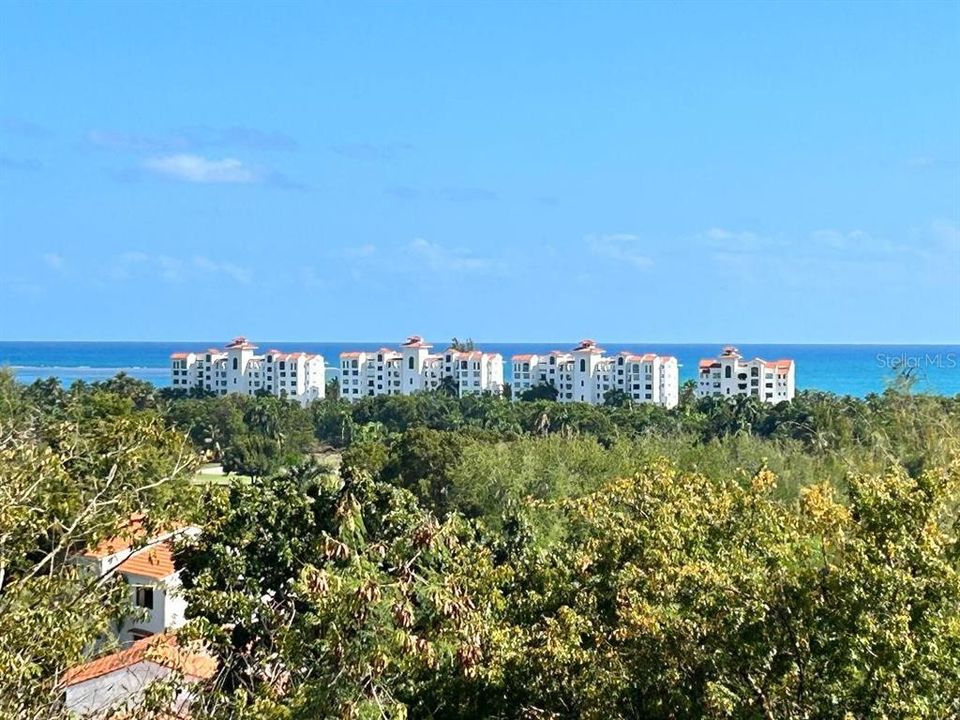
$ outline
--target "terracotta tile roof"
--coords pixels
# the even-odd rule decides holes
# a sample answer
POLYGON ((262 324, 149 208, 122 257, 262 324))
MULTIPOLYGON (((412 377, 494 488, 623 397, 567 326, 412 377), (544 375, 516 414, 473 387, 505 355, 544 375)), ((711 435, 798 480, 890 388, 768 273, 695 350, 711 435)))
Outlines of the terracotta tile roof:
POLYGON ((67 670, 63 677, 62 686, 69 686, 81 683, 146 661, 175 670, 190 678, 203 680, 211 678, 216 671, 217 661, 208 654, 179 647, 175 637, 166 633, 147 637, 137 641, 126 648, 67 670))
POLYGON ((238 336, 225 346, 228 349, 255 349, 258 347, 250 343, 244 336, 238 336))
POLYGON ((537 356, 533 354, 519 354, 511 356, 514 361, 528 361, 537 356))
POLYGON ((170 355, 170 359, 184 359, 193 354, 192 352, 188 353, 189 352, 175 352, 170 355))
POLYGON ((795 361, 788 359, 780 359, 782 360, 768 361, 764 362, 765 367, 778 370, 788 371, 795 361))
POLYGON ((602 348, 598 348, 596 341, 591 339, 584 339, 572 350, 575 351, 590 350, 596 352, 603 352, 602 348))
POLYGON ((406 341, 402 345, 403 347, 422 348, 428 348, 433 346, 426 343, 421 336, 414 335, 408 337, 406 341))
POLYGON ((122 551, 129 549, 135 544, 146 538, 146 532, 143 525, 144 518, 143 514, 136 514, 131 516, 127 524, 123 527, 119 528, 116 536, 104 539, 94 548, 83 553, 84 557, 101 559, 122 551))
POLYGON ((716 368, 720 367, 720 363, 713 359, 701 359, 698 364, 699 369, 702 371, 708 369, 716 368))
POLYGON ((627 359, 633 362, 649 362, 655 360, 658 356, 654 353, 645 353, 641 355, 631 354, 627 354, 627 359))
POLYGON ((348 352, 344 352, 340 353, 340 358, 353 358, 358 357, 363 353, 356 351, 352 351, 348 352))
POLYGON ((117 566, 117 572, 132 574, 158 580, 162 580, 172 575, 176 570, 173 560, 173 551, 172 542, 165 541, 136 552, 117 566))
MULTIPOLYGON (((83 553, 83 557, 101 559, 132 548, 136 545, 145 542, 148 538, 146 529, 144 525, 145 515, 138 513, 131 516, 125 525, 119 528, 115 536, 104 539, 94 548, 83 553)), ((176 523, 155 532, 154 538, 179 531, 186 526, 182 523, 176 523)))

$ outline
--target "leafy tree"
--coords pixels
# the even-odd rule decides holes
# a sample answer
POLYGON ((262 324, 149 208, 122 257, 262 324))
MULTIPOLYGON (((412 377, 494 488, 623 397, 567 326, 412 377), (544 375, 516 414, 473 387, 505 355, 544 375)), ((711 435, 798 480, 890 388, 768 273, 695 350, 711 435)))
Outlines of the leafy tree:
POLYGON ((451 397, 459 397, 459 387, 457 381, 451 376, 444 376, 440 381, 437 390, 438 393, 451 397))
POLYGON ((618 388, 611 388, 604 393, 603 398, 604 402, 603 404, 608 407, 624 407, 632 404, 632 399, 628 393, 618 388))
POLYGON ((132 515, 146 512, 145 527, 156 528, 174 519, 190 519, 192 492, 186 480, 197 461, 184 435, 170 431, 152 410, 134 411, 130 400, 111 391, 90 388, 87 398, 76 395, 36 405, 23 414, 21 401, 49 391, 58 396, 53 386, 36 386, 27 391, 9 384, 6 372, 0 376, 0 582, 0 717, 37 718, 56 717, 59 697, 57 683, 66 668, 82 660, 89 647, 107 635, 114 621, 129 611, 128 589, 115 576, 93 577, 70 561, 73 555, 124 529, 132 515), (115 408, 116 415, 104 414, 107 408, 115 408))
POLYGON ((471 352, 475 350, 475 346, 474 341, 470 338, 461 341, 456 337, 452 338, 450 348, 453 350, 460 352, 471 352))
POLYGON ((341 391, 339 378, 334 377, 327 381, 325 387, 325 398, 332 400, 336 400, 340 399, 341 391))
POLYGON ((530 402, 540 400, 556 401, 558 394, 556 387, 551 384, 541 383, 526 390, 519 394, 519 399, 526 402, 530 402))

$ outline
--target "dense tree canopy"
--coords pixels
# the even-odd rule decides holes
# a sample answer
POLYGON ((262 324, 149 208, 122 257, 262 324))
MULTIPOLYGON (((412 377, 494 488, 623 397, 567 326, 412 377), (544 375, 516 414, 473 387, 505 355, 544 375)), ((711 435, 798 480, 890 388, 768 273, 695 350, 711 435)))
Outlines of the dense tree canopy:
POLYGON ((200 692, 195 716, 267 718, 946 718, 960 715, 960 399, 917 395, 898 389, 860 399, 809 391, 784 404, 688 398, 672 411, 613 398, 603 406, 434 393, 346 402, 332 397, 306 407, 273 397, 217 396, 161 390, 127 377, 64 388, 52 380, 22 386, 0 371, 0 717, 58 718, 57 683, 65 668, 88 655, 129 603, 115 577, 94 579, 77 572, 71 556, 115 532, 136 513, 158 528, 174 518, 199 523, 204 532, 177 547, 191 618, 183 633, 204 640, 220 662, 218 676, 200 692), (193 472, 205 460, 237 473, 214 483, 193 472))

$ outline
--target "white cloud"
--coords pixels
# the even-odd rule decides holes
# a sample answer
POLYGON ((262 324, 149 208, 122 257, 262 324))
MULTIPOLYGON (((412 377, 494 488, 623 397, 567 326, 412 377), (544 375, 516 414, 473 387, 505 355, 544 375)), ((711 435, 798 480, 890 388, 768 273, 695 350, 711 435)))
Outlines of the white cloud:
POLYGON ((439 272, 472 272, 490 269, 492 264, 488 259, 474 257, 459 251, 452 251, 439 244, 428 241, 422 238, 416 238, 408 246, 410 252, 417 258, 425 262, 430 269, 439 272))
POLYGON ((376 246, 371 243, 365 243, 358 246, 348 247, 344 249, 343 253, 346 257, 357 258, 361 258, 370 257, 376 253, 376 246))
POLYGON ((58 272, 62 272, 65 268, 65 259, 60 255, 56 253, 46 253, 42 256, 43 262, 50 268, 58 272))
POLYGON ((198 256, 194 258, 194 266, 203 272, 217 274, 222 274, 240 284, 247 284, 251 281, 252 273, 247 269, 228 262, 217 262, 203 256, 198 256))
POLYGON ((144 163, 144 167, 151 172, 173 179, 186 182, 207 184, 218 183, 254 183, 262 179, 260 173, 236 159, 230 158, 215 160, 192 154, 181 153, 147 159, 144 163))
POLYGON ((107 277, 112 280, 128 280, 135 277, 153 276, 171 284, 203 279, 210 280, 212 275, 221 275, 236 283, 247 284, 252 280, 252 273, 247 269, 228 262, 218 262, 203 256, 195 256, 192 261, 164 254, 151 254, 138 251, 131 251, 120 254, 106 270, 107 277))
POLYGON ((587 236, 587 242, 594 254, 609 258, 632 266, 638 269, 644 269, 654 265, 653 259, 642 250, 640 237, 634 234, 618 233, 619 234, 596 235, 587 236))

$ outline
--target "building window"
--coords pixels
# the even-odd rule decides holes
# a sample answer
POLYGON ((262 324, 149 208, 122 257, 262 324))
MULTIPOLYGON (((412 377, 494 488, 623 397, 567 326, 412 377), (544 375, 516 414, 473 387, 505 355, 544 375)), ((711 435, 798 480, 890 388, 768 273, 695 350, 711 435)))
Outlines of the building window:
POLYGON ((585 359, 581 359, 580 362, 580 372, 585 372, 586 370, 586 364, 585 359))
POLYGON ((414 368, 415 358, 411 355, 408 359, 408 369, 413 370, 414 368))
POLYGON ((237 370, 238 368, 238 358, 234 357, 233 360, 233 370, 237 370))
POLYGON ((725 369, 725 378, 730 379, 732 376, 732 370, 731 366, 727 365, 725 369))
POLYGON ((134 602, 135 606, 152 610, 154 607, 154 588, 147 586, 137 586, 135 589, 135 597, 134 602))

